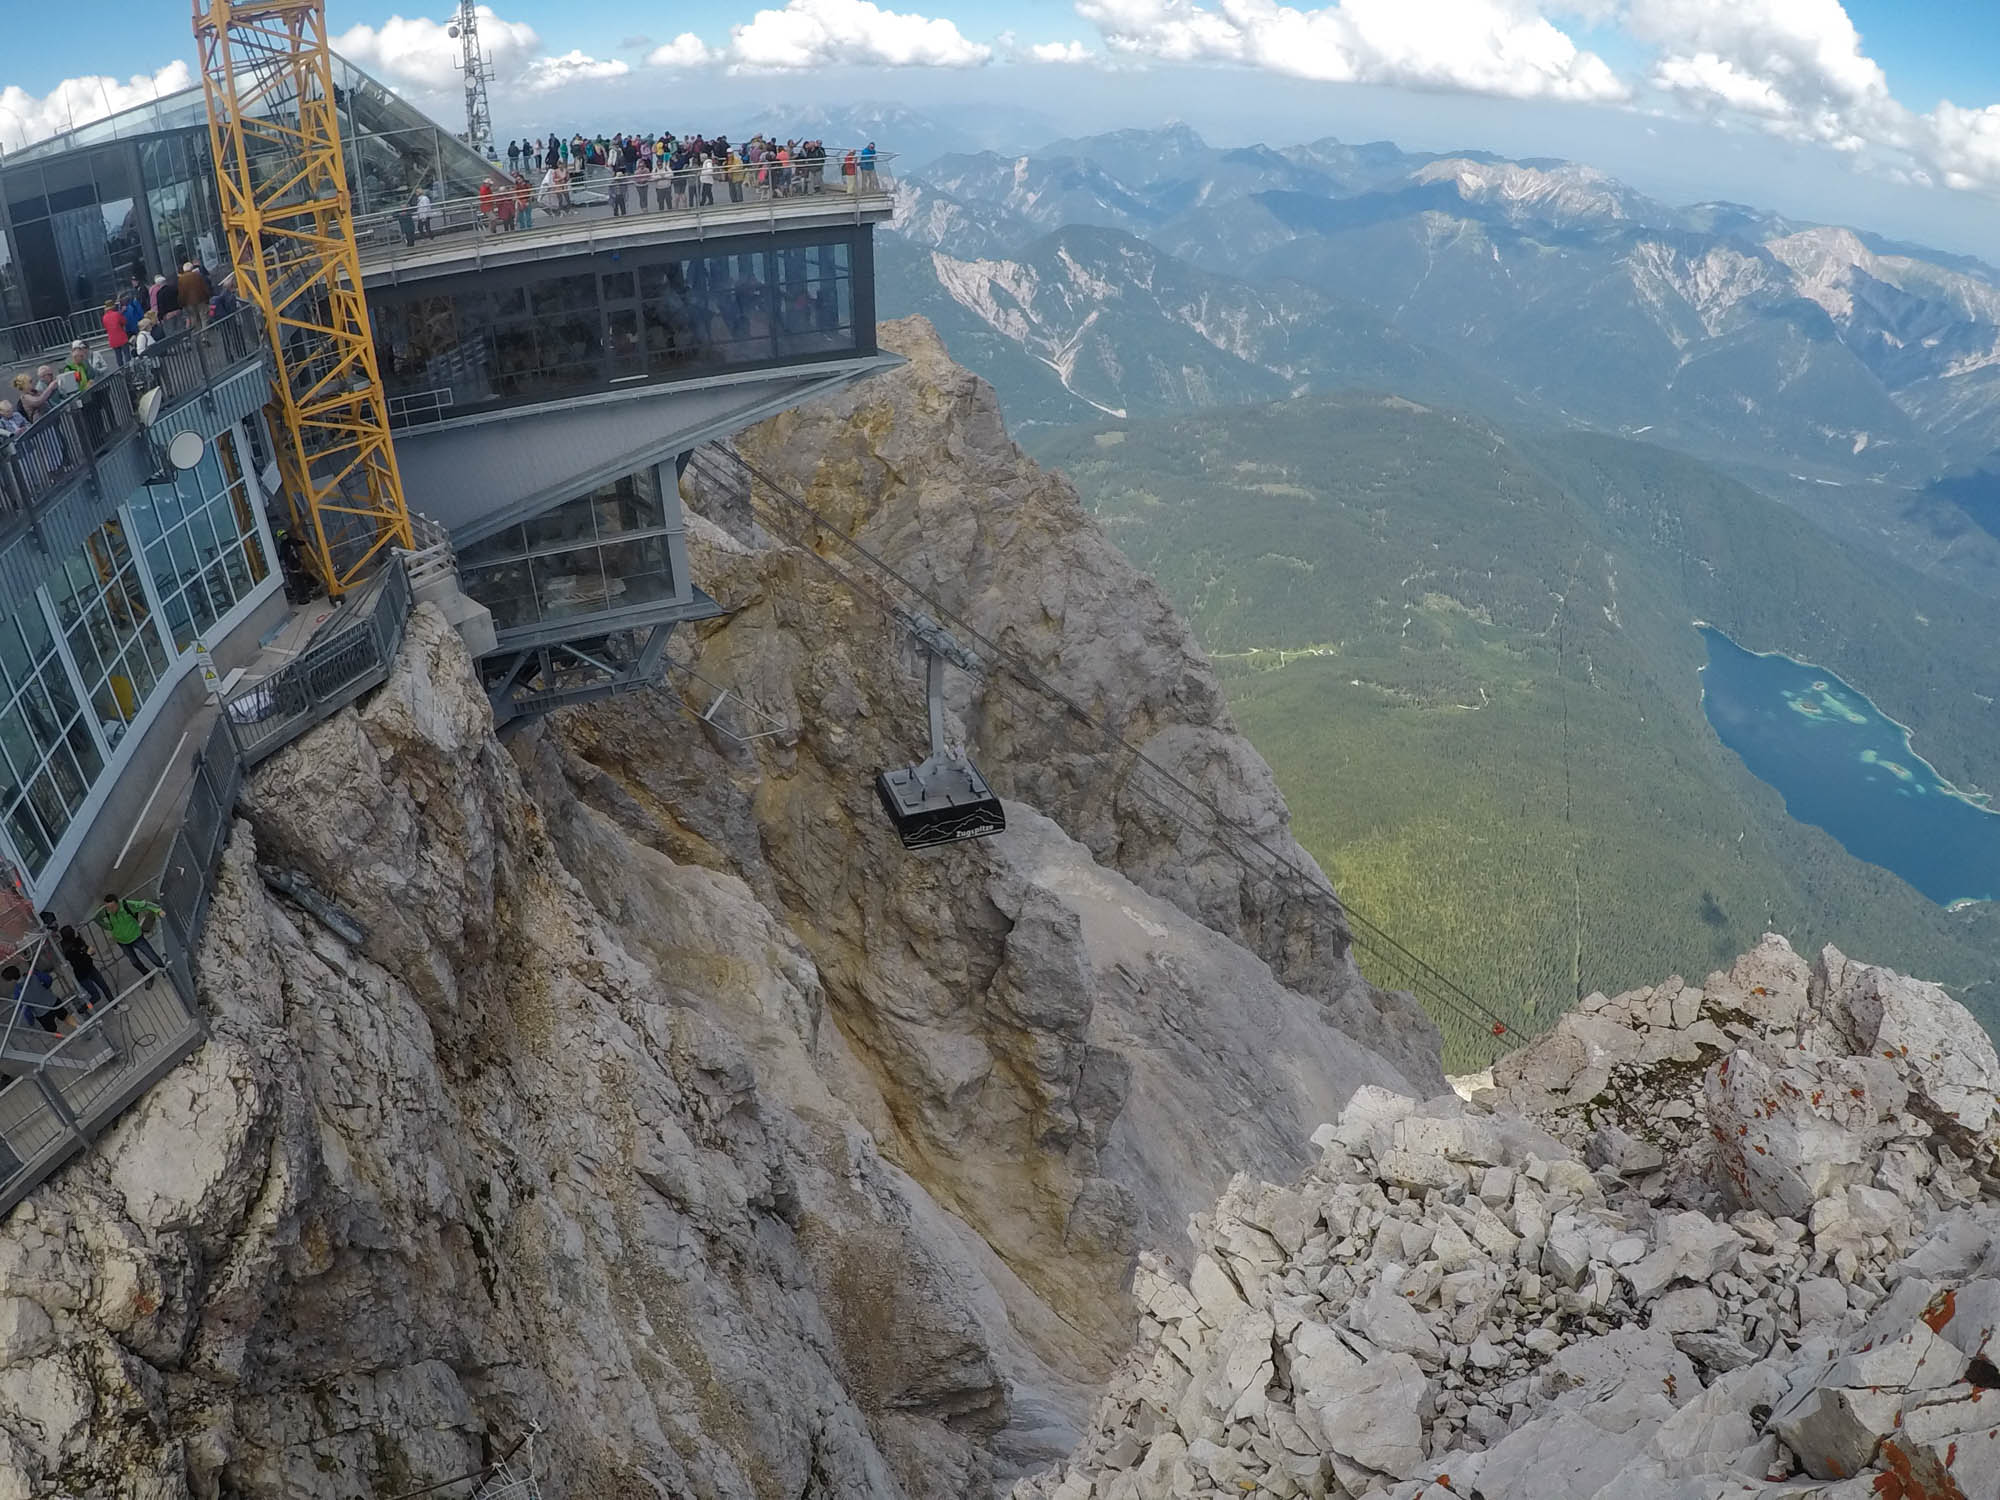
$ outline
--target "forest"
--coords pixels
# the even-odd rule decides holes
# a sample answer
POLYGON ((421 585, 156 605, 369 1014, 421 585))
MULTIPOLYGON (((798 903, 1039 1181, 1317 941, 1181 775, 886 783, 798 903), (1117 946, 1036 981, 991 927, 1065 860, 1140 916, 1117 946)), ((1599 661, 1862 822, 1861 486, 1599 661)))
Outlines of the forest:
MULTIPOLYGON (((1786 813, 1781 799, 1717 740, 1700 709, 1701 619, 1755 650, 1780 649, 1830 668, 1915 731, 1917 748, 1963 789, 2000 786, 2000 607, 1855 551, 1781 505, 1692 460, 1640 442, 1571 433, 1509 434, 1478 420, 1391 397, 1348 394, 1066 432, 1040 445, 1120 545, 1173 593, 1222 672, 1241 725, 1278 774, 1300 837, 1351 903, 1520 1029, 1539 1030, 1584 994, 1707 974, 1772 930, 1940 980, 1992 1019, 2000 1017, 2000 917, 1988 906, 1949 912, 1786 813)), ((1476 1024, 1444 1015, 1452 1066, 1481 1065, 1491 1048, 1476 1024)))

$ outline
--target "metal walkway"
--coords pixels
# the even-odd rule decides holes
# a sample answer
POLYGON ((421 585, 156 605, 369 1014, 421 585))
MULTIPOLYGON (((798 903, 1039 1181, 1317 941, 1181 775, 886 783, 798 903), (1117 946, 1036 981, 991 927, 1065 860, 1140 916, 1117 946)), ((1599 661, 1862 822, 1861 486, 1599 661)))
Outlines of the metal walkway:
POLYGON ((0 1026, 0 1072, 17 1074, 0 1089, 0 1215, 9 1211, 48 1176, 97 1138, 123 1112, 200 1045, 206 1034, 191 960, 204 930, 214 879, 245 773, 250 768, 386 679, 403 640, 411 598, 409 579, 400 556, 327 618, 309 645, 291 662, 222 703, 191 766, 184 808, 157 877, 155 900, 165 912, 153 941, 168 963, 163 978, 138 977, 65 1036, 51 1035, 20 1014, 9 996, 0 1026))

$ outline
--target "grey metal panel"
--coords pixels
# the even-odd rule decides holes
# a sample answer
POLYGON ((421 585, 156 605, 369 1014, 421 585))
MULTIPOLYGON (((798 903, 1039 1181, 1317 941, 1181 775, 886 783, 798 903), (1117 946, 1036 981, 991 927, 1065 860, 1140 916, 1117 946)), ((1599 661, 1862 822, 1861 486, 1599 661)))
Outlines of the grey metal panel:
POLYGON ((269 384, 267 360, 261 354, 210 388, 189 396, 163 412, 151 433, 135 431, 97 457, 93 470, 82 470, 65 488, 36 507, 34 522, 0 550, 0 616, 28 607, 38 586, 52 573, 60 561, 81 552, 88 537, 114 516, 118 507, 156 470, 155 443, 163 444, 179 431, 190 430, 211 441, 231 423, 262 406, 269 384))
POLYGON ((716 618, 727 612, 700 588, 693 588, 689 601, 665 601, 613 609, 594 614, 567 616, 535 626, 497 633, 497 652, 502 653, 573 641, 580 641, 620 631, 661 624, 676 624, 716 618))
POLYGON ((157 440, 163 444, 182 431, 193 431, 209 439, 264 405, 270 394, 269 376, 261 358, 257 364, 240 369, 200 394, 163 413, 154 430, 157 440))
POLYGON ((31 533, 24 531, 0 553, 0 612, 10 614, 22 607, 23 602, 31 599, 35 589, 49 568, 48 559, 31 533))
POLYGON ((460 549, 607 482, 901 362, 897 356, 885 355, 850 361, 649 389, 630 398, 585 400, 559 408, 500 414, 507 419, 433 428, 405 434, 396 440, 398 462, 410 504, 445 526, 460 549))
POLYGON ((385 262, 363 255, 363 285, 368 290, 507 266, 606 254, 671 242, 720 243, 748 239, 768 239, 773 233, 873 226, 893 219, 894 202, 880 197, 861 202, 845 196, 823 195, 818 199, 774 200, 731 206, 699 219, 673 215, 636 215, 559 226, 564 232, 552 235, 546 228, 506 236, 467 235, 457 243, 425 241, 413 250, 391 247, 392 261, 385 262))
MULTIPOLYGON (((133 439, 120 445, 98 461, 98 476, 101 496, 105 503, 99 507, 103 519, 108 519, 117 506, 146 481, 156 468, 156 459, 152 446, 143 435, 135 435, 133 439)), ((96 529, 94 524, 86 530, 96 529)))
MULTIPOLYGON (((81 552, 87 539, 115 512, 117 505, 144 476, 143 464, 138 464, 138 480, 110 493, 116 497, 107 500, 104 493, 87 484, 72 487, 61 499, 41 512, 39 520, 42 540, 47 552, 45 570, 54 568, 54 560, 67 558, 81 552)), ((145 450, 142 442, 122 445, 116 457, 127 458, 129 449, 145 450)), ((100 477, 109 477, 109 466, 100 460, 100 477)))

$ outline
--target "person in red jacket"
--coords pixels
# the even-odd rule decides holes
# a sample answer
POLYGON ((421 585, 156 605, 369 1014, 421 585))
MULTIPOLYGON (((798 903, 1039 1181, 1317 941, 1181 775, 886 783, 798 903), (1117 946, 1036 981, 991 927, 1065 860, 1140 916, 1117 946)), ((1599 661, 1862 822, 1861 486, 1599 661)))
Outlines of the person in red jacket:
POLYGON ((106 298, 101 321, 111 350, 118 366, 123 367, 130 357, 130 337, 123 314, 115 298, 106 298))

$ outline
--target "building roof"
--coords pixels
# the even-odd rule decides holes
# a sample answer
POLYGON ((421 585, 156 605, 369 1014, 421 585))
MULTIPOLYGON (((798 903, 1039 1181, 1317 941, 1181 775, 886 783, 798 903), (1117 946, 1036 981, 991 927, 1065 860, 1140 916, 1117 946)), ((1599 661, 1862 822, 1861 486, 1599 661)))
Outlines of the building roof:
MULTIPOLYGON (((434 132, 443 161, 440 175, 451 185, 475 193, 478 181, 499 171, 446 127, 431 119, 380 81, 336 53, 331 63, 337 98, 351 126, 346 135, 350 154, 365 154, 370 137, 391 137, 406 131, 434 132)), ((198 84, 77 127, 7 154, 4 165, 8 167, 53 159, 78 149, 209 125, 205 90, 198 84)), ((361 162, 349 161, 350 173, 361 169, 361 162)))

